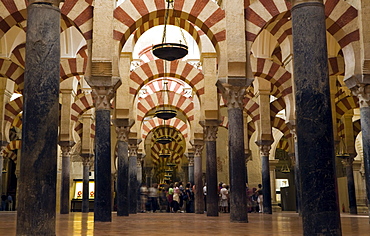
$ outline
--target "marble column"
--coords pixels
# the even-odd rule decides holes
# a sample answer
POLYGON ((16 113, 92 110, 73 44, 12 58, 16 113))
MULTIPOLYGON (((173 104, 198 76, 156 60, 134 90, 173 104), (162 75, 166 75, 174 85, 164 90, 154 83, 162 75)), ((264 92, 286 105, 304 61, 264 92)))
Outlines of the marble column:
POLYGON ((244 154, 245 158, 245 175, 246 183, 249 183, 248 174, 248 163, 251 157, 251 153, 250 150, 246 150, 244 154))
POLYGON ((202 151, 204 146, 203 144, 203 140, 196 140, 194 146, 193 144, 194 150, 194 169, 195 199, 195 213, 198 214, 203 214, 205 209, 204 202, 203 188, 202 171, 202 151))
POLYGON ((89 211, 89 202, 90 194, 89 183, 90 175, 89 177, 90 167, 93 162, 93 155, 91 154, 81 154, 83 166, 83 181, 82 200, 82 213, 88 213, 89 211))
POLYGON ((74 142, 70 142, 66 141, 68 142, 59 142, 60 147, 61 145, 62 155, 62 174, 61 179, 60 200, 60 214, 68 214, 70 210, 70 153, 71 149, 74 144, 74 142))
MULTIPOLYGON (((3 174, 2 171, 4 168, 5 167, 4 164, 3 152, 2 152, 5 147, 6 142, 2 141, 0 141, 0 143, 2 143, 5 145, 1 145, 0 148, 0 172, 1 170, 0 175, 0 194, 2 194, 3 193, 3 177, 2 179, 3 174)), ((4 191, 5 194, 6 191, 4 191)))
POLYGON ((143 166, 142 168, 143 158, 144 158, 142 153, 138 153, 137 156, 137 178, 138 186, 140 186, 143 181, 143 166))
POLYGON ((225 86, 222 94, 225 99, 226 97, 226 102, 228 110, 228 118, 229 124, 228 128, 229 152, 229 165, 230 187, 230 222, 248 222, 247 210, 246 185, 246 163, 244 145, 244 129, 243 106, 244 108, 243 100, 245 92, 246 92, 245 87, 233 86, 225 86))
POLYGON ((117 144, 118 167, 117 168, 117 193, 116 197, 117 201, 117 216, 128 216, 129 214, 129 169, 128 146, 128 136, 130 131, 130 127, 124 126, 116 126, 117 138, 118 139, 117 144))
MULTIPOLYGON (((263 213, 268 214, 272 214, 272 210, 271 191, 270 172, 269 161, 269 153, 271 148, 271 144, 265 144, 267 145, 261 145, 259 146, 260 150, 260 153, 262 161, 262 183, 263 203, 263 213)), ((268 141, 268 143, 271 143, 271 141, 268 141)))
POLYGON ((60 17, 59 0, 29 0, 27 8, 26 61, 24 77, 24 101, 22 137, 22 160, 20 168, 17 216, 17 235, 55 235, 56 217, 56 193, 57 171, 57 148, 59 117, 60 49, 60 17))
POLYGON ((212 124, 207 124, 206 120, 204 128, 204 138, 206 149, 206 171, 207 193, 207 198, 206 202, 207 206, 207 216, 219 216, 218 209, 218 192, 217 169, 217 154, 216 143, 218 127, 219 122, 217 121, 212 122, 208 122, 212 124))
POLYGON ((302 197, 301 199, 303 230, 303 235, 341 235, 340 213, 338 203, 335 163, 335 156, 332 113, 331 107, 328 68, 325 16, 325 8, 322 0, 292 0, 292 32, 293 40, 294 68, 296 108, 296 125, 297 147, 296 152, 298 156, 302 197))
POLYGON ((194 153, 188 153, 188 179, 189 181, 193 186, 194 182, 194 153))
POLYGON ((137 203, 138 205, 137 197, 139 192, 137 178, 137 152, 138 148, 136 139, 130 139, 129 142, 129 194, 129 214, 136 214, 137 212, 137 203))
MULTIPOLYGON (((370 202, 370 84, 361 84, 356 87, 352 91, 359 99, 360 108, 361 126, 362 135, 363 153, 363 164, 365 172, 364 178, 365 178, 367 202, 370 202)), ((368 204, 368 213, 370 218, 370 204, 368 204)))

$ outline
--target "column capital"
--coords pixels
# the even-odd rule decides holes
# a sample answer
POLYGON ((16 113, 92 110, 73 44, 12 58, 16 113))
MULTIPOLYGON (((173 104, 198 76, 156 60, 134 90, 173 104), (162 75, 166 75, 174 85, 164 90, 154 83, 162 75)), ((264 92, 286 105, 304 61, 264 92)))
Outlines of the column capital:
POLYGON ((202 152, 204 147, 204 144, 195 144, 194 146, 193 144, 194 150, 194 157, 200 157, 202 156, 202 152))
POLYGON ((61 146, 62 156, 63 157, 70 157, 72 146, 61 146))
POLYGON ((123 126, 125 127, 115 127, 116 132, 117 134, 117 138, 119 141, 128 142, 129 132, 130 134, 130 128, 132 127, 123 126))
POLYGON ((229 84, 223 83, 225 84, 221 84, 220 82, 217 82, 217 86, 222 93, 222 97, 226 100, 226 104, 229 110, 230 109, 237 108, 243 110, 244 106, 243 100, 246 93, 246 87, 237 86, 233 86, 229 84))
MULTIPOLYGON (((137 143, 133 143, 129 142, 129 156, 137 156, 138 147, 137 143)), ((131 141, 130 139, 129 141, 131 141)))
POLYGON ((83 166, 91 166, 93 163, 93 154, 89 154, 87 153, 85 154, 81 154, 83 166))
POLYGON ((34 3, 45 3, 50 4, 54 6, 59 7, 60 3, 65 1, 63 0, 28 0, 29 4, 30 5, 34 3))
POLYGON ((195 157, 194 153, 190 153, 192 154, 188 154, 188 159, 189 163, 188 166, 194 166, 194 157, 195 157))
POLYGON ((354 157, 350 155, 348 158, 345 158, 341 160, 342 164, 346 166, 351 166, 352 165, 354 161, 354 157))
POLYGON ((111 100, 114 96, 115 91, 113 87, 92 87, 92 96, 94 101, 94 105, 97 110, 110 110, 111 106, 110 100, 111 102, 111 100))
POLYGON ((216 141, 217 137, 218 125, 207 125, 209 126, 204 126, 204 140, 207 141, 216 141))
POLYGON ((272 144, 261 144, 263 145, 258 145, 260 149, 261 155, 262 156, 268 156, 270 155, 271 145, 272 144))
POLYGON ((360 108, 365 107, 369 107, 370 105, 370 84, 358 84, 358 85, 352 88, 351 89, 352 93, 356 96, 358 97, 359 101, 360 108))

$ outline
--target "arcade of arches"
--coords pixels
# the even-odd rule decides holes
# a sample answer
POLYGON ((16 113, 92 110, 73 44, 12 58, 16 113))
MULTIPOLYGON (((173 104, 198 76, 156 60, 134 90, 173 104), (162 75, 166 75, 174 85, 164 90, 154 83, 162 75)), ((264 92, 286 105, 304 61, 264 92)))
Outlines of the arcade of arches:
POLYGON ((95 222, 112 222, 112 211, 117 211, 117 217, 137 213, 137 194, 140 183, 190 182, 195 185, 194 213, 218 216, 218 182, 228 183, 230 187, 230 222, 248 222, 246 184, 251 188, 263 184, 263 210, 265 214, 288 210, 301 214, 304 235, 341 235, 340 211, 344 211, 354 215, 367 213, 370 196, 370 78, 370 6, 369 0, 76 0, 0 0, 0 120, 1 124, 0 193, 13 196, 17 219, 17 235, 55 235, 56 214, 68 214, 72 211, 88 212, 93 209, 95 222), (161 43, 163 25, 167 25, 167 37, 184 42, 188 45, 188 56, 170 62, 153 56, 152 46, 161 43), (163 105, 176 112, 176 117, 166 120, 158 118, 156 111, 163 105), (207 182, 207 210, 205 214, 202 187, 207 182), (163 145, 157 140, 163 136, 172 141, 163 145))

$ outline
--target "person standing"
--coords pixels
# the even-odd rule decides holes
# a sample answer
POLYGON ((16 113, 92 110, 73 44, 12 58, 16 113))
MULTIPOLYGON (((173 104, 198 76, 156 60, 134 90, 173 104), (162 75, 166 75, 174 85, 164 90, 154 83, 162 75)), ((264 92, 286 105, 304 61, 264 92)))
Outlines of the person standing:
POLYGON ((3 211, 7 210, 6 209, 6 203, 7 197, 4 192, 1 197, 1 206, 0 210, 3 211))
POLYGON ((203 187, 203 191, 204 201, 204 212, 208 211, 207 210, 207 183, 205 183, 203 187))
POLYGON ((13 211, 13 199, 11 195, 9 193, 7 198, 8 206, 8 211, 13 211))
POLYGON ((148 198, 151 212, 155 213, 158 208, 158 187, 157 183, 153 183, 153 184, 148 190, 148 198))
POLYGON ((257 201, 259 205, 259 213, 263 213, 263 198, 262 185, 260 184, 258 184, 258 189, 256 191, 257 197, 258 195, 257 201))
POLYGON ((226 184, 222 184, 222 188, 220 190, 221 199, 220 200, 220 208, 221 212, 226 213, 228 212, 228 204, 229 192, 227 188, 226 189, 227 185, 226 184))
POLYGON ((148 189, 145 183, 144 182, 140 188, 140 200, 141 208, 141 212, 144 213, 146 212, 146 204, 148 200, 148 189))

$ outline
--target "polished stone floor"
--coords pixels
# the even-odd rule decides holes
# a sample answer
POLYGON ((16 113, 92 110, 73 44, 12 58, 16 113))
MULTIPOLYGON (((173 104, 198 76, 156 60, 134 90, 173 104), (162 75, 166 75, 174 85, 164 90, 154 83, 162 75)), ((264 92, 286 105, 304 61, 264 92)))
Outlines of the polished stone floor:
MULTIPOLYGON (((261 236, 264 235, 275 236, 302 235, 302 226, 301 219, 296 213, 290 212, 278 213, 274 212, 272 215, 255 213, 248 214, 249 223, 231 223, 229 220, 229 214, 221 212, 219 217, 208 217, 204 214, 199 215, 183 213, 140 213, 131 215, 127 217, 117 217, 116 213, 113 213, 112 222, 94 223, 93 218, 93 213, 81 213, 75 212, 67 215, 57 215, 56 235, 61 236, 98 235, 106 236, 125 235, 144 235, 148 236, 163 235, 245 235, 261 236)), ((354 216, 347 214, 341 214, 342 236, 355 236, 370 235, 370 230, 369 217, 365 215, 354 216)), ((0 212, 0 235, 15 235, 16 229, 16 212, 0 212)))

